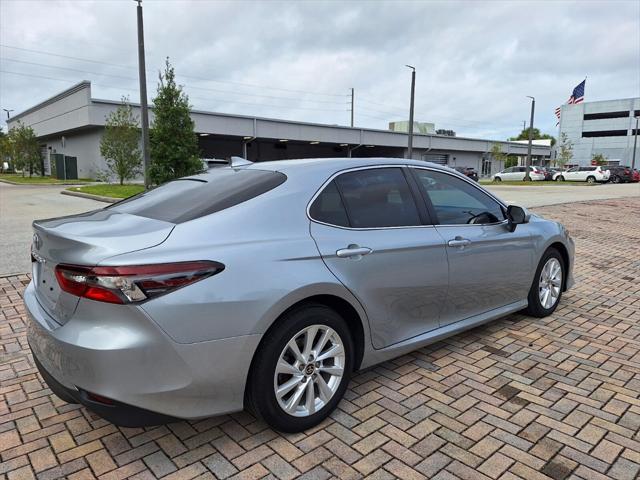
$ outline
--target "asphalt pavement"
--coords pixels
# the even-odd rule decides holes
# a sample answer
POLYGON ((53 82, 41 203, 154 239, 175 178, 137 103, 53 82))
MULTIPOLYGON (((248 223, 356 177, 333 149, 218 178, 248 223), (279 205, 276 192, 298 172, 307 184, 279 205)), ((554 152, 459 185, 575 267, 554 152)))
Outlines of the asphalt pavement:
POLYGON ((30 256, 29 252, 32 236, 31 224, 35 219, 51 218, 79 213, 103 207, 108 204, 93 200, 62 195, 60 191, 69 186, 12 185, 0 182, 0 276, 9 274, 30 272, 31 268, 30 256))

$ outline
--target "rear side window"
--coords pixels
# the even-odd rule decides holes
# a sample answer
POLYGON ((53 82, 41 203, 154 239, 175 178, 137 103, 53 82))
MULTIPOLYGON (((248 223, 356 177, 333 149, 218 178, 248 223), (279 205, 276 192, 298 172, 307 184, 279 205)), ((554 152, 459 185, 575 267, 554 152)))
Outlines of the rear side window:
POLYGON ((338 226, 349 227, 349 222, 345 208, 334 180, 332 181, 314 201, 310 209, 310 216, 315 220, 325 223, 338 226))
POLYGON ((244 202, 275 188, 286 181, 286 176, 279 172, 258 170, 219 168, 199 177, 176 180, 163 185, 115 204, 107 208, 119 212, 175 223, 181 223, 214 213, 244 202))
POLYGON ((421 225, 421 223, 416 205, 405 177, 400 168, 378 168, 361 170, 345 173, 336 178, 336 183, 341 192, 351 226, 355 228, 378 228, 421 225))

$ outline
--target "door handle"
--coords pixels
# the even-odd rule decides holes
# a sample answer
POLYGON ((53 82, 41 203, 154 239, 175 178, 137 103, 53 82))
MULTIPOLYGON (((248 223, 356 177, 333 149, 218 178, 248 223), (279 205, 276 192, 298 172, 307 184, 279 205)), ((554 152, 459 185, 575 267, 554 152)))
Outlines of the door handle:
POLYGON ((366 255, 372 252, 372 249, 365 247, 361 247, 355 244, 351 244, 346 248, 340 249, 336 251, 336 255, 341 258, 357 257, 361 256, 366 255))
POLYGON ((449 247, 458 247, 462 248, 471 244, 471 240, 463 238, 459 236, 456 236, 455 238, 448 241, 447 243, 449 247))

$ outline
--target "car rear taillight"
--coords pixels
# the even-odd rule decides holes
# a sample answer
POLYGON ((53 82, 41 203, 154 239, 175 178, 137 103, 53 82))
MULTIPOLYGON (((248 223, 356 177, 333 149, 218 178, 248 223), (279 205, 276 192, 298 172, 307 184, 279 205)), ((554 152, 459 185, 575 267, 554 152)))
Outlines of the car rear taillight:
POLYGON ((139 302, 165 294, 221 272, 225 268, 221 263, 209 261, 194 261, 173 263, 130 266, 102 266, 90 267, 60 264, 55 269, 55 275, 62 290, 76 296, 109 303, 123 304, 139 302))

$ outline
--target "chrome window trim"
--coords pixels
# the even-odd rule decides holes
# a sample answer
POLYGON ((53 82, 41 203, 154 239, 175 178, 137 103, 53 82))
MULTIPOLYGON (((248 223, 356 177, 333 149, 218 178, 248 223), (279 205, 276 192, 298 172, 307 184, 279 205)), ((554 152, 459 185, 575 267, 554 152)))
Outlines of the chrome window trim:
POLYGON ((382 165, 372 165, 348 168, 333 173, 318 189, 307 204, 306 213, 308 219, 314 223, 341 229, 353 231, 389 230, 405 229, 424 228, 435 228, 434 224, 426 225, 414 225, 400 226, 378 227, 349 227, 332 224, 314 219, 310 213, 311 206, 317 198, 324 190, 337 176, 355 171, 385 168, 396 168, 401 170, 407 167, 407 164, 386 164, 382 165))
MULTIPOLYGON (((472 186, 479 191, 498 203, 505 211, 507 207, 506 204, 489 192, 482 188, 473 181, 470 180, 463 175, 455 175, 450 172, 426 166, 412 165, 406 165, 410 168, 432 171, 442 173, 461 180, 472 186)), ((509 220, 505 219, 503 221, 491 223, 479 224, 441 224, 439 223, 435 225, 436 227, 440 226, 445 227, 465 227, 476 226, 480 227, 487 226, 491 226, 507 224, 509 220)))

